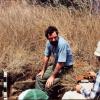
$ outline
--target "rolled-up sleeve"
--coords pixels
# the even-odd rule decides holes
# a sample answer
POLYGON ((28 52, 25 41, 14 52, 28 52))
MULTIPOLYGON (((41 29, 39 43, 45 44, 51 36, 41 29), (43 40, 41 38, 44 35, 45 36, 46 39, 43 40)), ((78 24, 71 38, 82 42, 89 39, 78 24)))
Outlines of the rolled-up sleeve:
POLYGON ((68 66, 69 65, 72 65, 73 63, 72 56, 72 52, 69 45, 63 44, 62 44, 59 49, 59 51, 58 62, 66 62, 68 66))
POLYGON ((67 58, 66 59, 67 49, 66 51, 67 47, 66 45, 62 45, 59 50, 58 62, 66 62, 66 60, 67 58))
POLYGON ((67 61, 66 61, 68 66, 73 64, 73 58, 72 51, 68 43, 67 48, 67 61))

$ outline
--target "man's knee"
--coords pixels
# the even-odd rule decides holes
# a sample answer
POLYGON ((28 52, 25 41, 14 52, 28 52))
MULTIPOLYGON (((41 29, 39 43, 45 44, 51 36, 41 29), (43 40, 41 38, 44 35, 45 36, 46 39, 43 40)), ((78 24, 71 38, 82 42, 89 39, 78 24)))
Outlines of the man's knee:
POLYGON ((41 81, 41 77, 40 76, 36 76, 36 81, 41 81))
POLYGON ((73 65, 69 65, 71 66, 64 66, 63 72, 64 74, 67 73, 74 72, 73 65))

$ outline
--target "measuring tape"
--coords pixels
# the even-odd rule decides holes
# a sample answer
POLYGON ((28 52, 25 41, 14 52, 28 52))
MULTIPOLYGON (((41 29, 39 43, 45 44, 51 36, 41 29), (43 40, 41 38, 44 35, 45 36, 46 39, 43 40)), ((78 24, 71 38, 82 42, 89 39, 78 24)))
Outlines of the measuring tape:
POLYGON ((5 70, 3 73, 3 91, 2 92, 3 96, 3 100, 8 100, 7 87, 7 72, 5 70))

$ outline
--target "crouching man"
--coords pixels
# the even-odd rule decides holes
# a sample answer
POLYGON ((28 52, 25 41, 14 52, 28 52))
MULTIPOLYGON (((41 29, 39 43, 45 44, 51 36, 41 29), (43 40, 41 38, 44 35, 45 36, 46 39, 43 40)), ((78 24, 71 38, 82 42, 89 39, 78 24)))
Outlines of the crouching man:
MULTIPOLYGON (((92 75, 91 76, 95 77, 95 83, 91 84, 93 83, 85 83, 85 86, 84 84, 80 84, 76 85, 76 91, 70 91, 66 92, 62 98, 62 100, 73 99, 95 99, 100 96, 100 69, 99 70, 97 73, 93 72, 88 72, 92 75)), ((100 40, 97 45, 97 47, 94 53, 95 57, 96 56, 98 63, 99 66, 98 67, 100 68, 100 40)), ((98 99, 100 100, 100 98, 98 99)))

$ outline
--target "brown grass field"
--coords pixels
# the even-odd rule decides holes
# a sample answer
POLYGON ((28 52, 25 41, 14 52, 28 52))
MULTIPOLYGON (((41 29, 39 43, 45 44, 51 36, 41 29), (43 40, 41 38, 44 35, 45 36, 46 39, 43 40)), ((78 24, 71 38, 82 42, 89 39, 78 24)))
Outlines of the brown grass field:
POLYGON ((41 67, 42 63, 41 64, 43 57, 43 51, 45 47, 45 44, 46 40, 44 34, 45 29, 50 25, 53 25, 57 27, 61 36, 64 36, 65 39, 69 41, 70 44, 73 51, 74 61, 74 65, 76 73, 77 74, 79 74, 84 71, 92 69, 93 68, 89 66, 93 66, 94 62, 94 58, 95 58, 93 54, 94 50, 95 50, 97 41, 100 40, 100 16, 98 15, 91 15, 88 11, 84 13, 76 11, 74 13, 70 13, 68 9, 62 6, 55 8, 57 7, 43 7, 36 5, 32 5, 32 6, 14 3, 15 4, 9 5, 0 5, 0 69, 3 69, 8 71, 17 72, 21 72, 21 67, 27 64, 32 64, 33 70, 38 68, 41 67), (77 70, 78 67, 78 72, 77 70))
POLYGON ((40 69, 42 65, 43 53, 45 46, 46 39, 44 33, 45 29, 50 25, 53 25, 57 27, 59 31, 59 34, 69 41, 70 44, 73 52, 74 62, 74 73, 68 74, 66 76, 66 80, 63 81, 63 84, 68 87, 68 82, 70 87, 76 82, 74 76, 80 75, 85 72, 92 70, 95 70, 95 62, 95 58, 93 54, 96 47, 97 41, 100 40, 100 16, 98 15, 91 15, 89 11, 79 12, 80 11, 75 11, 71 13, 67 8, 62 6, 58 7, 46 7, 48 6, 43 7, 38 5, 30 5, 15 3, 14 2, 11 4, 4 4, 0 5, 0 70, 8 70, 6 71, 15 73, 16 72, 21 73, 22 71, 23 66, 31 65, 33 75, 35 72, 35 70, 39 70, 40 69))

